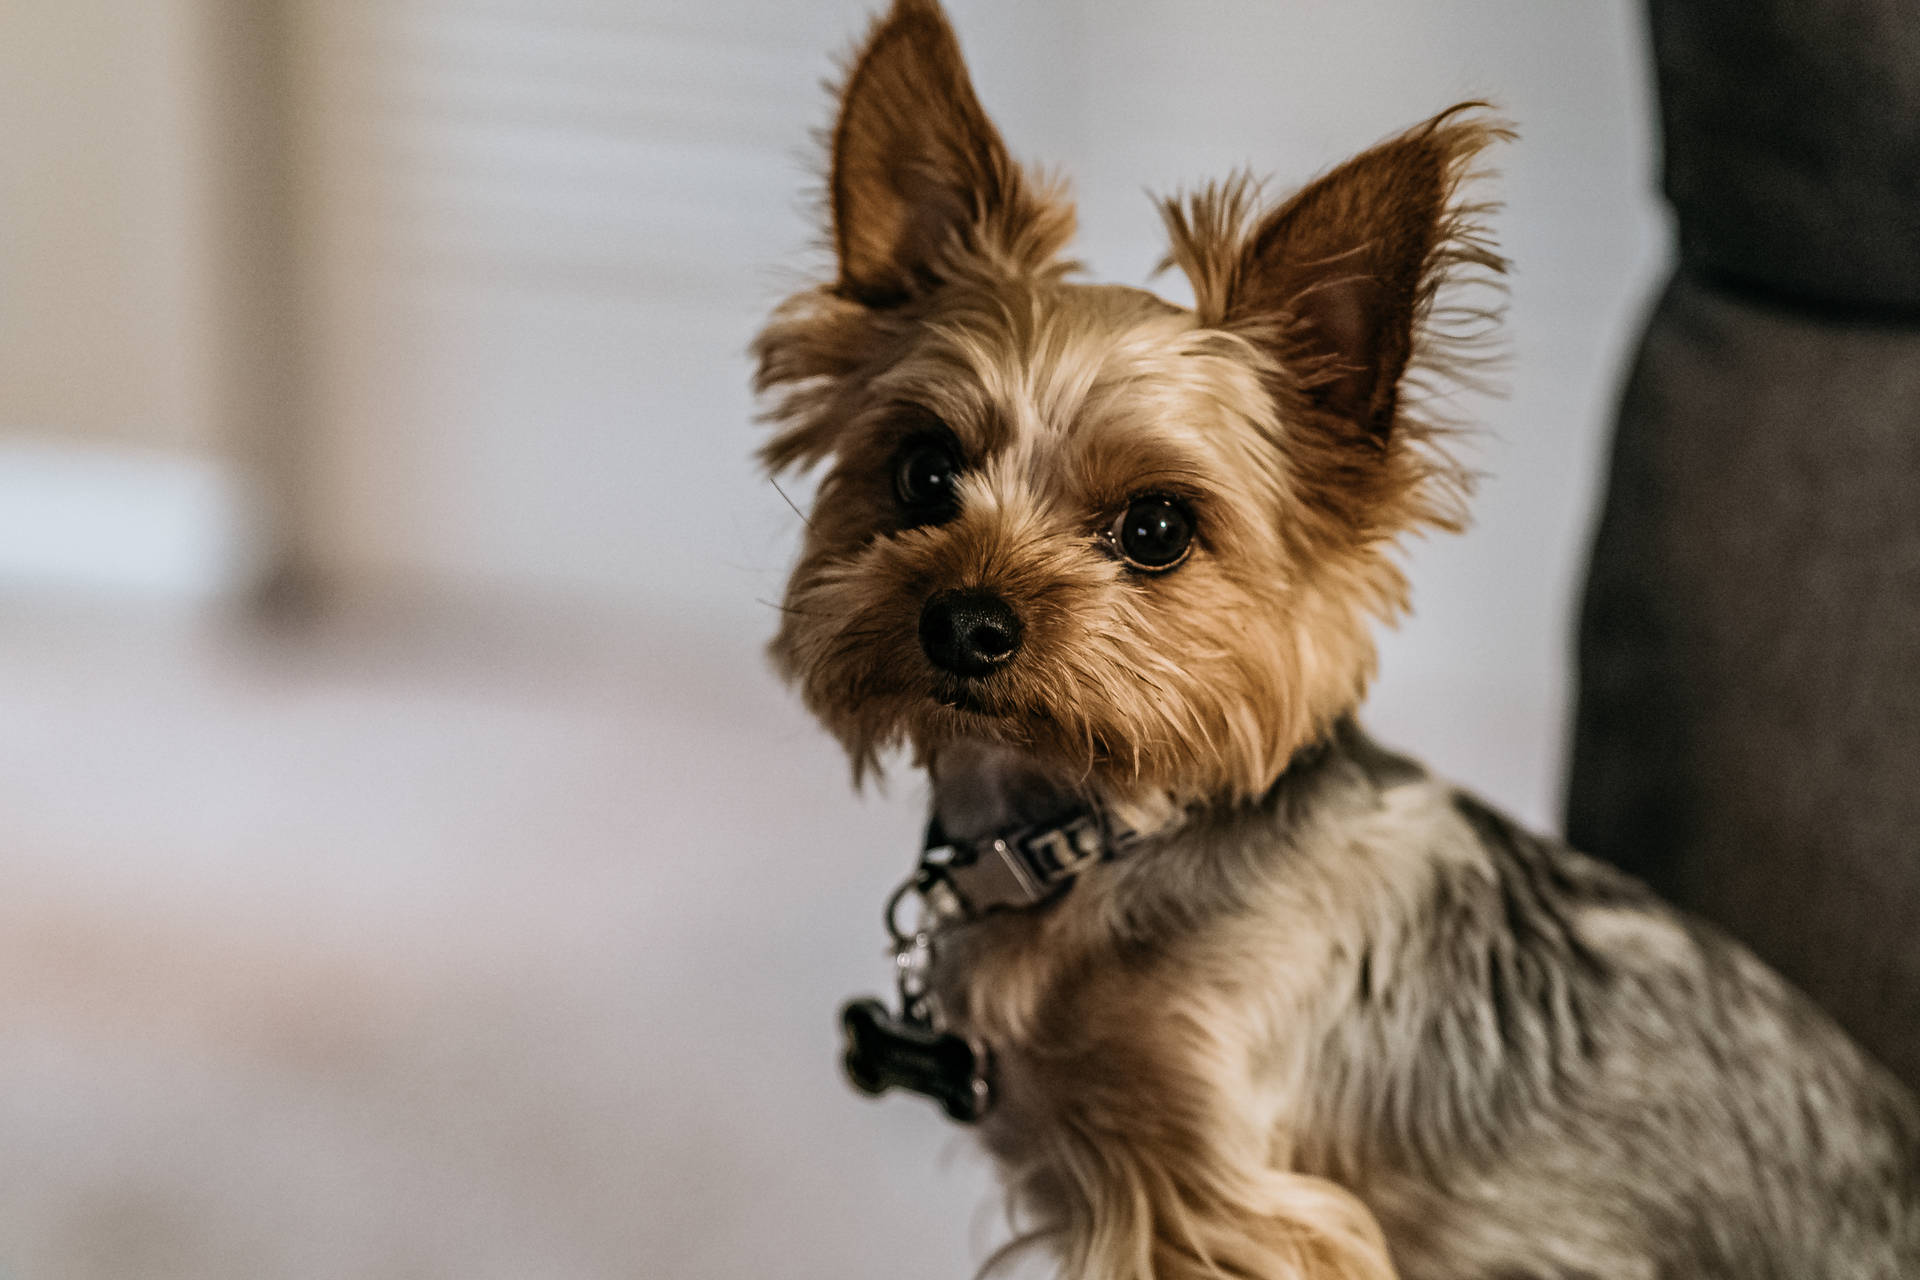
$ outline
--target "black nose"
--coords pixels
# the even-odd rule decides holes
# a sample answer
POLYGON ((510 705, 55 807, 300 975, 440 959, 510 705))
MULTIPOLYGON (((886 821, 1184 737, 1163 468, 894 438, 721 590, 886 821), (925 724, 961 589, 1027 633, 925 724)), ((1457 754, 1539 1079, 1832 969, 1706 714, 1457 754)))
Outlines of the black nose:
POLYGON ((1022 628, 1019 618, 1007 604, 995 594, 981 590, 944 591, 930 598, 923 608, 919 629, 923 649, 933 664, 960 676, 983 676, 1005 664, 1019 650, 1022 628))

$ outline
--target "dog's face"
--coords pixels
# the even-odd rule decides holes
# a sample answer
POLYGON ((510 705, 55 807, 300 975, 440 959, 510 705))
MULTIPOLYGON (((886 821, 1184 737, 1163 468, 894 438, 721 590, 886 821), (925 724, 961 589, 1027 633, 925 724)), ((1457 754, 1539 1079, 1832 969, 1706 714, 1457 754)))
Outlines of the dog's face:
POLYGON ((1409 363, 1432 357, 1435 290, 1461 267, 1487 278, 1501 266, 1454 198, 1468 162, 1499 128, 1456 110, 1360 156, 1269 212, 1256 208, 1252 184, 1239 179, 1164 208, 1173 254, 1194 284, 1194 311, 1136 289, 1075 283, 1061 253, 1072 230, 1071 206, 1016 167, 974 97, 952 33, 931 0, 899 0, 854 59, 834 133, 829 194, 838 279, 788 301, 758 341, 760 387, 784 389, 766 458, 772 469, 827 464, 772 652, 861 768, 902 742, 925 758, 957 740, 1010 744, 1047 766, 1107 789, 1205 797, 1253 795, 1271 783, 1292 753, 1357 703, 1373 667, 1372 622, 1402 608, 1406 584, 1392 557, 1394 538, 1420 523, 1451 525, 1461 481, 1399 394, 1409 363))

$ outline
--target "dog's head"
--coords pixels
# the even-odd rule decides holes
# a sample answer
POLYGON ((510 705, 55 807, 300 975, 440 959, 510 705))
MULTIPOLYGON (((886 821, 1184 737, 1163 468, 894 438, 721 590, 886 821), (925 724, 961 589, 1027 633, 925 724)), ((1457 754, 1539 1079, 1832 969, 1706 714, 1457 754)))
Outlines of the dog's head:
POLYGON ((1458 193, 1474 155, 1504 131, 1475 107, 1457 108, 1371 149, 1269 209, 1243 177, 1164 205, 1171 257, 1193 283, 1192 311, 1136 289, 1075 283, 1064 252, 1075 219, 1062 191, 1017 167, 975 97, 952 32, 933 0, 899 0, 867 38, 846 78, 831 142, 828 212, 838 277, 785 303, 757 342, 759 388, 776 391, 769 468, 826 466, 772 653, 862 769, 887 747, 909 743, 923 758, 953 741, 999 742, 1106 787, 1214 797, 1263 791, 1295 752, 1358 702, 1375 664, 1371 625, 1405 607, 1394 540, 1419 525, 1455 526, 1464 483, 1402 391, 1491 310, 1434 305, 1447 282, 1491 283, 1502 267, 1458 193))

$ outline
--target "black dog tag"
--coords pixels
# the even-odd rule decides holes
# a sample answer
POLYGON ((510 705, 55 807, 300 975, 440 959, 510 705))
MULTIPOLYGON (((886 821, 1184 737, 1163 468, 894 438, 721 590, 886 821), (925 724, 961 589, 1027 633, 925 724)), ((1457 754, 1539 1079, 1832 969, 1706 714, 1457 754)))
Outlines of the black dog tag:
POLYGON ((875 1097, 896 1086, 936 1100, 954 1121, 973 1124, 986 1112, 991 1097, 986 1051, 959 1036, 894 1016, 877 1000, 869 998, 852 1001, 842 1009, 841 1022, 846 1039, 844 1066, 854 1087, 875 1097))

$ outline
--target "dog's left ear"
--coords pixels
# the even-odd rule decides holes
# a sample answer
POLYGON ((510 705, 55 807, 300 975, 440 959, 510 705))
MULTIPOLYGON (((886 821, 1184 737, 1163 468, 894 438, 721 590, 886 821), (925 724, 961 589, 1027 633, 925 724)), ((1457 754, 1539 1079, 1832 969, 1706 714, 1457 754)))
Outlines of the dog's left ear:
POLYGON ((1166 207, 1174 258, 1192 279, 1203 321, 1246 332, 1270 347, 1311 402, 1384 443, 1393 432, 1400 384, 1436 291, 1453 269, 1471 264, 1496 275, 1505 265, 1476 231, 1473 208, 1458 206, 1455 198, 1472 159, 1489 143, 1512 134, 1486 115, 1483 103, 1463 104, 1346 162, 1268 213, 1236 244, 1232 232, 1250 192, 1244 183, 1205 192, 1186 209, 1166 207))
POLYGON ((879 20, 855 57, 845 83, 831 144, 830 208, 841 295, 875 308, 891 307, 938 287, 967 262, 1023 271, 1045 269, 1073 234, 1073 208, 1053 192, 1036 188, 1011 157, 974 93, 955 35, 935 0, 897 0, 891 11, 879 20))

